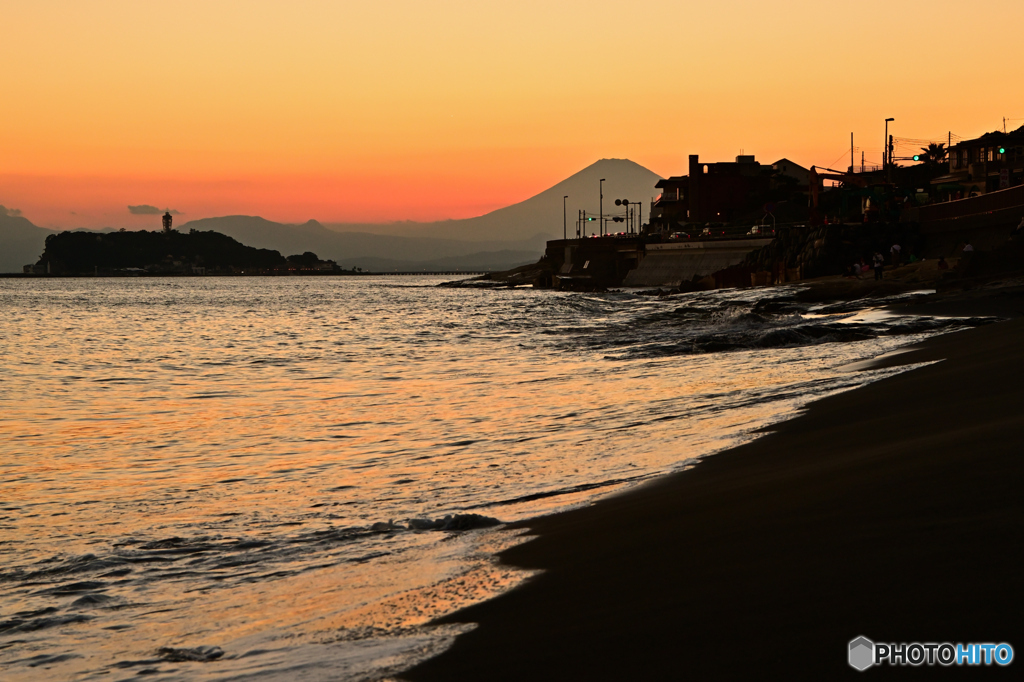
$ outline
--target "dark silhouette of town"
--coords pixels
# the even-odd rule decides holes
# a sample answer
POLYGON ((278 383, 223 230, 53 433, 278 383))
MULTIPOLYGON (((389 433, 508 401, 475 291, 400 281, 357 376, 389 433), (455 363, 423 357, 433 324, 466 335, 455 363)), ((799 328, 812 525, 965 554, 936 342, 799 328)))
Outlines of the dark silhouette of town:
POLYGON ((557 289, 593 291, 617 286, 668 287, 676 291, 767 285, 840 275, 879 282, 902 278, 906 285, 971 274, 971 268, 1002 273, 1021 266, 1017 234, 1024 231, 1024 126, 1012 132, 996 131, 948 146, 948 142, 888 138, 881 165, 858 163, 852 137, 846 170, 802 166, 786 158, 763 165, 752 155, 740 155, 728 162, 706 162, 697 155, 689 156, 688 174, 661 179, 655 186, 662 192, 651 204, 648 223, 637 220, 629 197, 606 201, 602 184, 599 215, 580 211, 571 231, 566 225, 564 239, 549 241, 543 260, 504 276, 510 281, 557 289))

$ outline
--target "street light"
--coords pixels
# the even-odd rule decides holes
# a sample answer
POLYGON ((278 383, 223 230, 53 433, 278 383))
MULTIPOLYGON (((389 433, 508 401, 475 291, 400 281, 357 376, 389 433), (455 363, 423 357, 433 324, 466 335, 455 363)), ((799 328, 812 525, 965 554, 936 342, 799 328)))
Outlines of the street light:
POLYGON ((639 202, 631 202, 627 199, 615 199, 615 206, 625 206, 625 210, 627 231, 630 234, 632 229, 629 217, 630 217, 630 205, 635 205, 639 206, 639 202))
POLYGON ((599 226, 602 237, 603 235, 603 224, 604 226, 603 217, 603 182, 607 180, 602 178, 599 182, 599 226))
POLYGON ((566 206, 566 202, 568 195, 563 196, 563 240, 567 240, 566 206))

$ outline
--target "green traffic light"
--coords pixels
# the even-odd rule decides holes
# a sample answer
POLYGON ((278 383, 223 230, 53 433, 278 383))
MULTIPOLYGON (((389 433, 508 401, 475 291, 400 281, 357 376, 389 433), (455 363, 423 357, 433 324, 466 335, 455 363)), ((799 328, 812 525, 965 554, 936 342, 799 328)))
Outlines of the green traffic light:
POLYGON ((919 161, 920 160, 920 156, 915 154, 913 157, 914 162, 915 161, 919 161))
POLYGON ((1005 153, 1005 149, 1004 147, 1000 147, 998 151, 999 154, 1003 154, 1005 153))

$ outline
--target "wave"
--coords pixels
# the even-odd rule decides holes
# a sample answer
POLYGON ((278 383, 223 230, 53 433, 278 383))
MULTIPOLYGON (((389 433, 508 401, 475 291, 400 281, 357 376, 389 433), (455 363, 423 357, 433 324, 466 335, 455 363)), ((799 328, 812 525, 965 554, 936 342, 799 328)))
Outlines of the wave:
POLYGON ((679 295, 687 300, 670 299, 658 307, 644 306, 633 316, 613 316, 600 325, 549 328, 548 335, 557 337, 551 347, 563 352, 600 351, 608 358, 619 360, 808 346, 826 343, 847 343, 887 336, 902 336, 950 331, 992 323, 996 318, 972 317, 968 318, 901 316, 881 313, 880 308, 892 301, 885 299, 836 303, 827 306, 801 303, 781 289, 778 295, 760 298, 699 294, 679 295))

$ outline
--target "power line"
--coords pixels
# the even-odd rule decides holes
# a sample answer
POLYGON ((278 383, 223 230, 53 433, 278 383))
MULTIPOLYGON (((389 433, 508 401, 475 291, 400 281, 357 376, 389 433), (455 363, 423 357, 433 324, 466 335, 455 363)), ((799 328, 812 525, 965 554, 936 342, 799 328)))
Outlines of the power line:
POLYGON ((924 139, 920 138, 916 138, 900 137, 894 136, 894 141, 899 142, 903 142, 909 144, 920 144, 925 145, 934 143, 937 144, 945 144, 947 140, 946 136, 939 138, 924 139))
POLYGON ((848 154, 850 150, 847 147, 838 158, 831 163, 823 167, 827 168, 831 168, 848 154))

